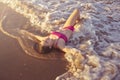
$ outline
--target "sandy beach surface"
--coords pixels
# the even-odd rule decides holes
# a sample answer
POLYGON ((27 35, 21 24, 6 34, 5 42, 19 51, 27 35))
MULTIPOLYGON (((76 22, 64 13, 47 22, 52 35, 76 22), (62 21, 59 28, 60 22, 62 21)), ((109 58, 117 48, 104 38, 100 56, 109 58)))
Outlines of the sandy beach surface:
POLYGON ((0 24, 1 35, 5 38, 0 37, 1 42, 0 47, 1 52, 0 57, 2 62, 0 63, 2 68, 0 68, 2 72, 0 73, 5 80, 9 77, 13 80, 15 80, 11 78, 18 78, 35 80, 37 75, 37 79, 44 80, 52 79, 59 80, 120 80, 120 24, 120 0, 28 0, 0 0, 0 2, 6 4, 1 6, 5 6, 4 8, 0 7, 0 14, 2 14, 1 18, 3 19, 2 24, 0 24), (33 48, 34 41, 32 37, 24 33, 29 32, 35 35, 40 35, 40 36, 49 34, 52 31, 56 30, 61 29, 70 14, 76 8, 80 10, 80 22, 74 26, 75 28, 73 35, 68 42, 67 45, 73 47, 69 52, 65 53, 64 58, 61 52, 57 52, 58 54, 54 53, 47 55, 42 55, 37 53, 33 48), (68 64, 65 66, 65 58, 68 64), (64 71, 67 65, 68 71, 64 71), (3 35, 2 33, 6 34, 8 36, 3 35), (52 73, 55 77, 53 79, 52 73), (7 51, 6 48, 10 48, 7 51), (74 54, 73 51, 77 51, 74 54), (81 53, 82 55, 83 58, 81 58, 81 53), (52 61, 49 59, 54 59, 52 61), (6 6, 10 7, 5 8, 6 6))
MULTIPOLYGON (((43 60, 35 58, 25 54, 25 53, 21 47, 20 46, 17 40, 10 37, 4 34, 0 31, 0 80, 54 80, 56 77, 57 76, 65 72, 66 70, 65 71, 66 62, 62 60, 43 60)), ((15 22, 19 21, 17 22, 20 24, 16 25, 18 24, 13 24, 9 23, 7 24, 11 24, 8 26, 23 26, 25 21, 23 17, 24 16, 16 15, 18 16, 14 15, 18 13, 14 13, 16 12, 9 10, 11 11, 7 11, 7 14, 11 16, 8 16, 9 20, 14 20, 9 18, 12 18, 16 16, 16 21, 12 21, 15 22), (17 20, 18 18, 20 20, 17 20)), ((2 11, 4 8, 8 8, 9 7, 5 7, 7 6, 0 3, 0 14, 1 16, 2 11)))

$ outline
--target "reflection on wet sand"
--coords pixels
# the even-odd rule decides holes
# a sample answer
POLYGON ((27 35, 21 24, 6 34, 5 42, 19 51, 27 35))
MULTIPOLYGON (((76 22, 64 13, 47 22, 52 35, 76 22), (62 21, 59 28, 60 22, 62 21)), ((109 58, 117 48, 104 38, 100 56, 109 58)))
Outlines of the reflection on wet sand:
POLYGON ((34 58, 27 55, 21 47, 17 39, 20 35, 17 30, 18 29, 22 29, 24 25, 25 25, 29 22, 26 18, 19 14, 14 11, 5 5, 0 3, 0 17, 1 19, 4 15, 5 16, 7 17, 3 20, 2 25, 3 30, 5 30, 4 35, 0 29, 0 33, 0 66, 0 80, 34 80, 32 79, 39 80, 54 80, 56 76, 57 76, 65 72, 65 64, 66 64, 64 60, 58 59, 59 60, 53 59, 55 60, 49 60, 52 58, 57 58, 52 56, 47 58, 47 55, 46 57, 38 58, 34 58), (3 12, 4 9, 4 14, 3 12), (15 38, 10 38, 13 37, 15 38), (44 60, 41 60, 42 59, 44 60))
MULTIPOLYGON (((67 44, 74 47, 75 48, 79 49, 84 56, 85 57, 83 61, 79 58, 79 54, 73 54, 69 53, 65 54, 65 57, 68 61, 70 63, 68 72, 56 78, 58 80, 64 79, 79 80, 119 80, 120 76, 120 63, 119 65, 120 57, 120 28, 120 7, 120 2, 117 0, 68 0, 70 1, 66 0, 61 1, 57 0, 49 0, 49 2, 46 2, 46 0, 31 0, 30 3, 31 3, 29 8, 28 9, 29 1, 25 0, 27 4, 24 5, 21 0, 21 2, 17 0, 8 0, 11 2, 8 5, 17 12, 23 15, 27 18, 30 22, 25 23, 25 26, 17 26, 20 28, 16 29, 18 28, 11 26, 11 31, 6 28, 5 29, 5 25, 3 25, 5 30, 6 31, 15 36, 21 36, 19 40, 18 40, 20 44, 24 44, 27 46, 22 46, 23 50, 25 50, 25 52, 37 57, 39 55, 36 53, 31 53, 33 49, 32 45, 35 43, 31 40, 29 40, 28 36, 27 36, 23 34, 18 34, 17 30, 21 29, 22 29, 26 30, 35 34, 41 35, 40 31, 45 31, 43 30, 47 31, 42 33, 49 33, 49 31, 58 29, 58 23, 60 23, 59 25, 60 27, 74 8, 79 8, 81 12, 80 14, 80 18, 82 19, 81 23, 75 26, 75 29, 74 34, 70 40, 71 41, 67 44), (31 11, 31 9, 35 10, 37 11, 31 11), (35 8, 31 7, 35 5, 35 8), (31 22, 32 26, 29 24, 31 22), (10 33, 13 32, 17 34, 10 33), (36 25, 38 26, 33 26, 36 25)), ((59 57, 59 60, 63 58, 61 54, 60 53, 61 56, 50 57, 48 56, 40 56, 40 58, 44 58, 51 59, 59 57)), ((3 0, 0 0, 1 1, 5 3, 7 3, 7 0, 2 1, 3 0)), ((7 20, 7 16, 6 19, 4 20, 7 20)), ((5 23, 5 21, 2 22, 5 23)))
POLYGON ((10 37, 17 39, 19 43, 23 49, 28 55, 41 59, 53 59, 51 60, 55 59, 53 60, 58 59, 64 59, 63 54, 65 53, 61 52, 55 51, 49 54, 40 54, 36 52, 33 48, 35 43, 35 41, 30 40, 28 35, 21 33, 21 30, 32 31, 30 32, 34 33, 38 32, 40 35, 40 30, 38 30, 36 31, 34 27, 35 26, 31 26, 29 20, 22 15, 18 13, 17 13, 13 10, 10 8, 5 6, 5 5, 2 4, 0 5, 5 7, 1 8, 1 16, 2 14, 1 18, 5 18, 1 23, 1 27, 0 27, 2 32, 10 37))

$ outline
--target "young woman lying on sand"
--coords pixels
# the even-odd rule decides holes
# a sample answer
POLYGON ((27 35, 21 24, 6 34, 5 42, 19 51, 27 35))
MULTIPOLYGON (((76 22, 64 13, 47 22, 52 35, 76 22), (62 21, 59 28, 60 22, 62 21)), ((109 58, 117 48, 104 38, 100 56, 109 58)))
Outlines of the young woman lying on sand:
MULTIPOLYGON (((66 46, 66 44, 71 36, 72 36, 74 30, 74 26, 80 19, 79 10, 77 9, 75 9, 69 17, 66 22, 62 28, 63 29, 61 29, 58 31, 51 32, 49 36, 43 37, 36 35, 33 34, 28 32, 24 32, 30 36, 34 37, 34 41, 35 39, 37 43, 35 44, 34 48, 37 52, 45 54, 45 53, 49 53, 50 52, 55 48, 59 49, 66 53, 70 53, 68 52, 72 50, 70 49, 74 49, 69 46, 66 46)), ((76 50, 73 50, 72 53, 76 53, 77 50, 78 52, 80 51, 76 49, 76 50)))

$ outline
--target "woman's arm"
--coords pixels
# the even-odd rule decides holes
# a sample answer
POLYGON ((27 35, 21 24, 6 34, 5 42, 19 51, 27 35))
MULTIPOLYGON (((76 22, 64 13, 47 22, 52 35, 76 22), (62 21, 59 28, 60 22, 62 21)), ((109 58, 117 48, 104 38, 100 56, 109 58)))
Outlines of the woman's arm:
POLYGON ((76 54, 76 58, 80 58, 78 59, 82 61, 84 60, 84 56, 82 55, 80 50, 77 49, 70 46, 66 46, 63 48, 61 48, 63 52, 64 50, 65 54, 66 58, 68 57, 66 55, 70 55, 68 54, 75 56, 76 54))
POLYGON ((77 9, 75 9, 71 14, 64 25, 64 27, 69 26, 74 26, 76 24, 76 20, 77 22, 80 18, 79 10, 77 9))
POLYGON ((77 49, 70 46, 66 46, 63 48, 61 48, 61 50, 67 53, 79 53, 81 52, 77 49))
POLYGON ((39 42, 45 38, 40 36, 39 36, 29 32, 24 30, 19 31, 23 34, 27 35, 28 37, 36 42, 39 42))
POLYGON ((57 45, 59 48, 59 49, 66 53, 80 53, 80 50, 77 49, 70 46, 66 46, 64 43, 60 43, 57 45))

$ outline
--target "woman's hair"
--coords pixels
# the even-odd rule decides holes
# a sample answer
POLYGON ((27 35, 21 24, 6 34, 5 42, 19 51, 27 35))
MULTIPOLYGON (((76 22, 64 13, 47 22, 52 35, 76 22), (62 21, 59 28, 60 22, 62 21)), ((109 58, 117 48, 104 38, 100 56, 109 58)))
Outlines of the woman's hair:
POLYGON ((42 54, 46 54, 51 52, 53 48, 51 48, 48 46, 40 45, 39 43, 35 43, 34 48, 37 52, 42 54))

